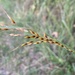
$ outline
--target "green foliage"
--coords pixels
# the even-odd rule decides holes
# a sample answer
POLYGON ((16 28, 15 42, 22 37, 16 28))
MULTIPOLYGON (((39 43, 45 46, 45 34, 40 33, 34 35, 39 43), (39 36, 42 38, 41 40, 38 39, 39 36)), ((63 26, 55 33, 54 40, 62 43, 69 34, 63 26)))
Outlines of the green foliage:
MULTIPOLYGON (((60 42, 64 43, 64 44, 74 50, 75 46, 74 32, 72 32, 75 18, 75 1, 73 0, 0 0, 0 4, 4 7, 8 14, 12 16, 16 23, 15 25, 11 24, 10 20, 8 19, 7 21, 6 15, 2 15, 0 18, 0 22, 3 22, 5 27, 9 28, 11 30, 7 31, 0 31, 0 59, 2 60, 0 63, 0 67, 4 67, 2 68, 7 69, 14 74, 15 71, 16 75, 56 75, 74 75, 75 71, 75 54, 71 53, 64 49, 54 45, 50 44, 43 43, 41 44, 29 46, 27 46, 19 48, 13 52, 8 55, 7 54, 8 52, 13 50, 15 48, 21 45, 21 44, 26 42, 30 40, 24 38, 24 36, 29 35, 29 33, 27 32, 23 32, 15 30, 16 28, 20 28, 21 27, 27 29, 31 29, 39 33, 41 37, 45 33, 50 37, 55 38, 60 42), (15 36, 10 36, 11 33, 16 34, 20 34, 23 36, 19 36, 13 37, 15 36), (53 37, 53 32, 55 32, 59 34, 57 37, 53 37)), ((1 27, 4 28, 2 26, 0 26, 1 29, 1 27)), ((2 11, 3 13, 5 12, 3 11, 2 11)), ((1 23, 0 24, 1 25, 1 23)))

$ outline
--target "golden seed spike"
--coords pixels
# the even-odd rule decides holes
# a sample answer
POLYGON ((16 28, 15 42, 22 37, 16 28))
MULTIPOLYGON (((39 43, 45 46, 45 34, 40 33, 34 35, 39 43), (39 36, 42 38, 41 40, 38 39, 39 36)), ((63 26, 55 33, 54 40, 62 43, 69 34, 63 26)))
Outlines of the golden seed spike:
POLYGON ((38 33, 35 33, 36 38, 39 38, 40 37, 38 33))
POLYGON ((43 42, 44 41, 36 41, 38 42, 34 42, 34 44, 39 44, 43 42))
POLYGON ((31 30, 29 30, 30 33, 34 35, 35 35, 35 32, 31 30))
POLYGON ((75 54, 75 51, 74 51, 62 44, 56 41, 52 41, 54 40, 50 41, 51 44, 55 44, 61 47, 66 49, 71 52, 74 52, 75 54))
POLYGON ((9 18, 13 24, 17 23, 8 15, 9 18))
POLYGON ((6 11, 5 12, 12 23, 15 24, 16 22, 8 15, 6 11))
POLYGON ((35 38, 37 36, 34 35, 32 36, 26 36, 24 37, 29 39, 30 38, 35 38))
POLYGON ((0 30, 10 30, 7 28, 0 28, 0 30))
POLYGON ((9 19, 14 25, 16 23, 8 14, 3 7, 1 7, 9 19))
MULTIPOLYGON (((34 35, 30 36, 26 36, 24 37, 29 39, 30 38, 36 38, 40 40, 35 42, 34 41, 30 41, 25 43, 20 46, 22 47, 28 45, 37 44, 41 44, 39 43, 46 42, 52 44, 54 44, 66 49, 71 52, 74 52, 75 54, 75 51, 74 51, 62 44, 58 42, 51 38, 47 38, 49 37, 44 33, 44 36, 43 37, 39 36, 39 34, 31 30, 28 31, 32 34, 34 35)), ((0 28, 0 30, 10 30, 7 28, 0 28)), ((13 49, 13 51, 19 48, 18 46, 17 48, 13 49)))
POLYGON ((8 35, 12 36, 23 36, 20 34, 15 34, 14 35, 13 33, 8 35))
MULTIPOLYGON (((68 48, 62 44, 56 41, 51 38, 48 39, 47 35, 45 34, 44 33, 44 37, 39 37, 41 36, 37 37, 40 39, 40 43, 41 41, 45 42, 48 42, 52 44, 55 44, 61 47, 66 49, 71 52, 75 52, 75 51, 71 50, 72 49, 68 48)), ((39 42, 36 42, 36 44, 39 44, 39 42)), ((36 31, 35 33, 37 34, 36 31)))
POLYGON ((39 37, 39 38, 41 41, 45 39, 43 37, 39 37))
POLYGON ((35 37, 31 36, 27 38, 35 38, 37 34, 38 37, 36 38, 39 38, 40 41, 35 42, 34 44, 40 44, 42 40, 42 42, 48 42, 52 44, 55 44, 61 47, 66 49, 71 52, 75 52, 74 51, 68 48, 62 44, 52 39, 51 37, 49 40, 47 36, 44 32, 44 37, 40 37, 39 34, 35 33, 37 32, 31 31, 30 32, 35 35, 33 36, 35 37))
POLYGON ((39 36, 39 34, 31 30, 29 30, 30 33, 36 36, 37 39, 39 36))
POLYGON ((44 34, 44 38, 48 38, 45 32, 44 34))
POLYGON ((21 45, 22 47, 28 45, 32 45, 33 43, 33 41, 29 41, 31 42, 27 42, 21 45))

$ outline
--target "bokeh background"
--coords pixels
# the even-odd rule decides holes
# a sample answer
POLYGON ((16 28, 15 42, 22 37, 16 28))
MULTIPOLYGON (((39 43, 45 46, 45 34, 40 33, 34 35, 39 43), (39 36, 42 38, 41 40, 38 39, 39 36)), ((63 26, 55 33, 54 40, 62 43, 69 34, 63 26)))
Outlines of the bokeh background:
MULTIPOLYGON (((7 53, 15 48, 19 46, 23 43, 29 41, 29 39, 26 39, 23 36, 30 35, 29 32, 24 31, 20 30, 16 30, 16 28, 20 28, 19 27, 27 29, 31 29, 36 32, 41 36, 45 33, 50 37, 62 43, 68 47, 74 50, 75 50, 75 0, 0 0, 0 27, 6 27, 10 29, 11 30, 5 31, 0 31, 0 75, 75 75, 75 54, 70 52, 69 51, 65 49, 60 47, 53 44, 46 43, 42 43, 37 45, 33 45, 29 46, 21 47, 12 52, 11 51, 8 55, 7 53), (16 24, 12 24, 11 22, 5 13, 2 8, 4 8, 9 15, 15 20, 16 24), (16 35, 14 34, 20 34, 20 36, 13 36, 11 35, 16 35), (14 27, 14 31, 13 29, 14 27)), ((37 40, 31 39, 30 40, 36 41, 37 40)))

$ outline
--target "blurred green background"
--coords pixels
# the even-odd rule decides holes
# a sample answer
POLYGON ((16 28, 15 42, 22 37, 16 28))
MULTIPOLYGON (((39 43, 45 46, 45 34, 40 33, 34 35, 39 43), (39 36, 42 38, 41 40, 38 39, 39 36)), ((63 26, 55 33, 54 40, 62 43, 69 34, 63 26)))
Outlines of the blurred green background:
MULTIPOLYGON (((50 38, 51 36, 54 40, 55 39, 64 44, 68 47, 74 50, 75 50, 75 0, 0 0, 0 27, 7 27, 11 30, 5 31, 0 31, 0 75, 37 75, 75 75, 75 54, 70 52, 69 51, 58 46, 46 43, 44 43, 36 45, 27 46, 20 48, 19 48, 13 52, 7 55, 8 52, 13 50, 15 48, 19 46, 23 43, 29 41, 29 39, 25 39, 24 36, 27 35, 31 35, 27 32, 24 32, 11 29, 14 28, 21 27, 27 29, 32 29, 32 30, 37 32, 42 37, 45 32, 50 38), (10 20, 9 20, 7 16, 1 7, 3 7, 10 16, 15 20, 16 24, 12 24, 10 20), (19 34, 22 36, 10 36, 10 34, 19 34)), ((30 39, 34 41, 36 40, 32 39, 30 39)))

